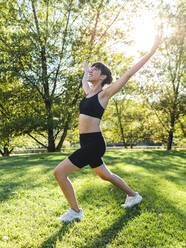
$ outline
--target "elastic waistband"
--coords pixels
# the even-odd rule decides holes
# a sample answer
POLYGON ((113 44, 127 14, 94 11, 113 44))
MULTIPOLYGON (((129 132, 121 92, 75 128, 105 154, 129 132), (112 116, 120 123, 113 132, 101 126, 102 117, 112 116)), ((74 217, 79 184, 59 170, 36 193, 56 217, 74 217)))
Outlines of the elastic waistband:
POLYGON ((80 138, 89 138, 102 137, 102 133, 100 132, 94 132, 90 133, 84 133, 80 134, 80 138))

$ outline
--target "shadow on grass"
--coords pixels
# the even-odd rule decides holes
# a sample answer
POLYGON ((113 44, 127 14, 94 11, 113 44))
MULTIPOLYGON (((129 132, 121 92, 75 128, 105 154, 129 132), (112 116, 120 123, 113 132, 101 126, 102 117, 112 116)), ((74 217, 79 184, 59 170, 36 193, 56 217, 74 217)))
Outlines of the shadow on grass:
MULTIPOLYGON (((90 240, 87 240, 89 244, 85 244, 77 247, 82 248, 92 247, 91 248, 96 247, 94 248, 100 247, 104 247, 108 244, 114 240, 117 235, 117 234, 126 224, 137 216, 140 215, 140 208, 136 207, 135 208, 135 209, 130 210, 126 210, 125 214, 117 218, 114 223, 110 226, 102 230, 99 234, 94 236, 93 238, 91 235, 90 240)), ((40 245, 39 244, 38 248, 52 248, 56 247, 56 243, 58 239, 61 243, 63 240, 63 236, 73 227, 74 223, 79 221, 81 220, 74 220, 73 222, 69 223, 62 223, 62 226, 59 231, 52 235, 40 245)), ((61 245, 63 245, 62 242, 61 245)))
POLYGON ((56 165, 61 161, 67 156, 68 156, 68 153, 64 152, 66 153, 45 153, 41 154, 25 155, 17 156, 5 157, 7 158, 1 157, 0 160, 0 169, 6 171, 9 166, 13 167, 11 168, 17 167, 21 167, 21 168, 25 166, 27 167, 32 166, 38 166, 38 164, 40 165, 47 166, 47 162, 54 162, 56 165))
MULTIPOLYGON (((133 208, 124 210, 123 214, 117 217, 111 225, 106 225, 98 234, 94 235, 92 231, 88 236, 87 236, 83 245, 79 245, 78 248, 85 248, 89 247, 92 248, 107 247, 107 245, 112 243, 116 239, 118 234, 127 224, 140 216, 143 211, 142 209, 144 208, 141 204, 145 205, 145 212, 153 213, 153 215, 156 215, 159 220, 157 223, 157 229, 161 231, 166 236, 170 236, 174 235, 174 238, 179 242, 183 242, 183 238, 180 234, 180 230, 184 231, 184 225, 185 215, 178 208, 173 205, 173 202, 166 198, 161 192, 157 192, 153 184, 151 188, 147 187, 143 182, 140 186, 140 191, 144 198, 142 203, 138 206, 134 206, 133 208), (178 232, 174 232, 176 231, 170 226, 175 225, 175 221, 177 226, 178 232), (170 215, 170 218, 165 217, 170 215)), ((101 188, 98 186, 92 185, 92 196, 90 197, 91 186, 82 191, 80 197, 80 201, 83 205, 83 202, 87 204, 87 198, 89 195, 89 201, 91 201, 92 206, 98 209, 101 209, 105 203, 106 198, 108 198, 108 203, 112 198, 112 203, 114 202, 114 198, 118 203, 118 207, 120 204, 121 196, 123 196, 122 192, 118 190, 104 195, 104 192, 109 191, 110 187, 108 183, 105 187, 101 188), (95 195, 95 192, 98 192, 98 187, 100 191, 100 194, 95 195)), ((73 226, 74 222, 67 224, 63 224, 59 231, 58 231, 45 240, 38 248, 52 248, 56 247, 57 240, 61 241, 61 247, 63 247, 63 237, 73 226)), ((123 239, 122 247, 125 247, 125 239, 123 239)), ((144 224, 149 225, 149 217, 146 224, 144 218, 144 224)), ((162 245, 164 245, 164 240, 162 240, 162 245)), ((153 239, 152 241, 153 245, 155 241, 153 239)), ((144 178, 147 180, 148 177, 144 178)), ((102 211, 100 211, 101 216, 102 211)), ((142 234, 143 237, 143 231, 142 234)))
MULTIPOLYGON (((46 187, 46 184, 49 184, 58 187, 58 185, 53 175, 54 168, 68 155, 68 153, 64 154, 59 153, 41 154, 25 156, 14 156, 6 158, 0 158, 0 202, 6 201, 10 199, 15 196, 12 192, 16 192, 29 190, 33 190, 42 186, 46 187), (41 176, 46 180, 40 180, 41 176)), ((71 174, 70 178, 72 181, 77 178, 79 179, 83 178, 88 174, 94 173, 90 167, 86 167, 82 169, 71 174)))
POLYGON ((109 155, 109 153, 105 155, 105 160, 108 165, 113 165, 118 163, 121 164, 126 165, 124 164, 133 165, 139 167, 141 167, 149 171, 157 174, 160 173, 164 175, 165 175, 171 171, 176 173, 177 175, 182 177, 186 176, 186 171, 184 167, 184 162, 182 162, 186 157, 186 152, 184 151, 161 151, 157 150, 149 151, 144 150, 140 151, 135 151, 125 152, 125 150, 122 150, 117 152, 117 157, 113 157, 109 155))
POLYGON ((127 210, 126 210, 125 214, 122 215, 118 217, 112 225, 103 229, 101 232, 93 237, 91 236, 88 241, 88 243, 81 246, 78 248, 85 248, 90 247, 92 248, 105 247, 115 239, 117 235, 123 228, 128 222, 140 215, 140 208, 136 207, 135 209, 127 210))
MULTIPOLYGON (((39 154, 20 156, 14 156, 6 158, 0 158, 0 176, 2 180, 0 182, 0 200, 3 201, 7 200, 11 197, 10 191, 14 192, 15 191, 19 190, 19 188, 30 189, 38 187, 42 187, 42 183, 38 183, 40 175, 44 175, 47 176, 48 183, 57 186, 57 184, 53 176, 53 170, 57 165, 61 161, 69 154, 66 152, 64 153, 53 153, 39 154), (39 167, 40 171, 33 172, 35 167, 39 167), (8 174, 8 179, 6 180, 2 178, 8 174)), ((159 174, 162 175, 168 180, 181 185, 184 183, 184 177, 186 173, 183 166, 180 162, 186 157, 185 151, 155 151, 157 150, 150 151, 142 150, 138 151, 132 150, 128 151, 122 150, 118 150, 117 153, 109 150, 104 157, 106 164, 110 166, 112 171, 117 173, 118 171, 114 165, 117 164, 124 167, 125 164, 143 168, 151 173, 159 174), (173 172, 174 174, 169 175, 169 172, 173 172)), ((73 182, 76 178, 80 179, 86 177, 87 174, 94 174, 90 167, 86 167, 70 175, 70 178, 73 182)), ((131 173, 129 174, 119 171, 125 176, 131 177, 131 173)))
MULTIPOLYGON (((180 220, 184 220, 186 217, 185 213, 180 210, 180 208, 178 211, 177 204, 176 191, 174 192, 173 190, 172 194, 175 194, 174 201, 169 200, 163 195, 158 190, 159 182, 158 177, 151 177, 144 175, 143 176, 139 173, 133 172, 127 173, 119 168, 115 168, 111 169, 113 173, 115 173, 125 180, 126 177, 128 181, 132 181, 132 185, 130 185, 130 182, 127 182, 134 190, 139 190, 139 193, 142 194, 143 198, 143 202, 145 202, 146 208, 151 211, 153 209, 159 213, 162 212, 168 211, 168 212, 176 214, 179 218, 180 220)), ((176 185, 181 184, 182 186, 186 184, 184 178, 169 176, 165 176, 164 178, 169 180, 176 185)), ((112 187, 115 189, 111 192, 112 198, 118 201, 121 199, 121 194, 124 194, 115 187, 110 184, 109 186, 108 184, 108 189, 112 187)), ((104 189, 104 192, 106 192, 106 189, 104 189)), ((169 193, 171 192, 166 192, 169 193)))
POLYGON ((67 223, 63 223, 59 230, 60 231, 58 231, 54 234, 51 236, 41 244, 37 247, 40 248, 52 248, 56 247, 56 244, 57 240, 62 241, 64 235, 68 232, 70 228, 72 228, 75 222, 80 220, 74 220, 73 222, 67 223))
MULTIPOLYGON (((147 180, 150 185, 148 176, 144 177, 145 183, 141 182, 138 188, 143 197, 142 203, 130 209, 126 209, 126 211, 124 215, 119 216, 111 226, 106 225, 104 229, 100 231, 100 233, 93 236, 92 232, 89 237, 86 238, 86 244, 77 247, 81 248, 85 248, 89 247, 94 248, 105 247, 117 238, 118 233, 121 231, 128 222, 131 222, 143 212, 151 214, 151 213, 157 217, 157 230, 161 230, 165 237, 169 237, 172 238, 172 234, 178 242, 183 242, 185 238, 179 233, 184 231, 185 222, 184 221, 186 217, 184 212, 177 206, 176 202, 170 200, 161 192, 157 191, 155 183, 157 183, 155 179, 149 187, 147 185, 147 180), (177 231, 174 230, 175 223, 176 223, 177 231)), ((86 189, 81 192, 80 201, 81 202, 85 201, 87 204, 87 198, 89 194, 89 202, 92 198, 92 205, 98 208, 102 209, 103 206, 107 204, 107 202, 113 203, 114 201, 118 202, 118 207, 120 206, 120 202, 123 197, 123 193, 117 189, 106 195, 107 190, 109 192, 110 186, 108 185, 104 187, 99 189, 102 192, 96 196, 94 192, 98 192, 98 186, 92 185, 92 189, 93 197, 90 197, 90 189, 86 189), (106 197, 108 200, 106 201, 106 197)), ((147 220, 144 218, 144 224, 149 225, 149 217, 147 220)), ((125 238, 123 240, 122 246, 125 247, 125 238)), ((164 240, 162 240, 162 248, 164 245, 164 240)), ((154 245, 155 240, 152 240, 152 245, 154 245)), ((137 175, 138 179, 141 176, 137 175)), ((144 235, 144 239, 146 238, 144 235)), ((143 231, 142 234, 143 237, 143 231)))

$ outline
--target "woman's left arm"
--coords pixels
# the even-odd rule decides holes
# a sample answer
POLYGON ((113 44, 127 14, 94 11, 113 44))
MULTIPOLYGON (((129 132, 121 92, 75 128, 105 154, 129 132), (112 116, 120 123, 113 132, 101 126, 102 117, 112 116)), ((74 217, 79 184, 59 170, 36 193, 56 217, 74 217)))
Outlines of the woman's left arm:
POLYGON ((149 53, 148 53, 136 64, 130 69, 119 79, 104 90, 106 95, 110 96, 109 97, 109 98, 113 96, 115 94, 121 90, 121 89, 132 76, 146 63, 155 52, 160 42, 160 37, 158 34, 155 39, 155 40, 154 44, 149 53))

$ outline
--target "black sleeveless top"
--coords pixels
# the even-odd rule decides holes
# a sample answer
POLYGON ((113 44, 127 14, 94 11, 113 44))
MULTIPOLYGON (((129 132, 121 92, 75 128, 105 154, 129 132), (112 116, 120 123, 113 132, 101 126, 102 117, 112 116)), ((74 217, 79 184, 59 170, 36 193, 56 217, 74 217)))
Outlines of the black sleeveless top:
POLYGON ((98 97, 99 91, 98 93, 88 98, 84 97, 80 103, 79 107, 80 111, 80 114, 84 114, 92 117, 97 117, 95 118, 101 119, 105 109, 102 107, 99 101, 98 97))

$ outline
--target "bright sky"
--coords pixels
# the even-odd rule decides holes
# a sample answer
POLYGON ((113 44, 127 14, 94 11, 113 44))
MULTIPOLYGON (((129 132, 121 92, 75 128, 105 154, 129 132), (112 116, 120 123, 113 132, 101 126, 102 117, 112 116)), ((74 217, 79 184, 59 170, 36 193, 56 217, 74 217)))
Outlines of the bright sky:
MULTIPOLYGON (((154 23, 152 11, 147 10, 142 10, 140 16, 136 17, 133 17, 132 22, 132 29, 130 33, 129 31, 129 37, 127 38, 134 40, 134 43, 130 45, 123 44, 122 40, 117 41, 111 44, 108 44, 108 48, 110 46, 115 50, 113 51, 123 52, 128 56, 134 56, 140 51, 147 51, 152 47, 156 32, 155 30, 157 25, 159 25, 154 23)), ((115 25, 116 27, 120 27, 121 31, 123 27, 123 32, 125 32, 125 25, 122 24, 122 21, 118 21, 115 25)))
POLYGON ((134 19, 134 23, 135 27, 134 32, 132 35, 133 38, 135 42, 134 45, 136 49, 141 50, 146 50, 150 49, 153 44, 153 43, 155 36, 155 24, 150 13, 148 12, 144 12, 143 16, 139 17, 134 19))

